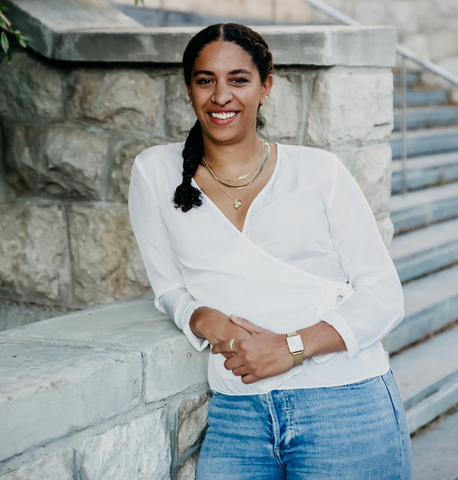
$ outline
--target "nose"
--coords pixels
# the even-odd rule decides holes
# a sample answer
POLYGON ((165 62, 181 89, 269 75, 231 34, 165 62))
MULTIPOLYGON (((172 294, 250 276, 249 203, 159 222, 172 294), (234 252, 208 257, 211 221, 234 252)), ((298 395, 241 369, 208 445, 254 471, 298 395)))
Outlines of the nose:
POLYGON ((233 96, 229 89, 227 85, 217 85, 215 91, 215 92, 212 96, 212 102, 215 103, 219 105, 224 105, 231 101, 233 98, 233 96))

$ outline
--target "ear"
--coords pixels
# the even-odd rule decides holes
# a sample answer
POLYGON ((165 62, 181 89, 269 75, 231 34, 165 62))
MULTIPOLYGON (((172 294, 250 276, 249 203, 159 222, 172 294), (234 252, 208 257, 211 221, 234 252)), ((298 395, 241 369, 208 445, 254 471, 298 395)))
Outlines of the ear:
POLYGON ((186 87, 189 100, 191 103, 191 105, 193 101, 192 96, 191 89, 189 85, 185 82, 185 87, 186 87))
POLYGON ((263 97, 268 96, 269 96, 273 85, 273 78, 272 74, 269 74, 265 81, 262 85, 262 93, 263 97))

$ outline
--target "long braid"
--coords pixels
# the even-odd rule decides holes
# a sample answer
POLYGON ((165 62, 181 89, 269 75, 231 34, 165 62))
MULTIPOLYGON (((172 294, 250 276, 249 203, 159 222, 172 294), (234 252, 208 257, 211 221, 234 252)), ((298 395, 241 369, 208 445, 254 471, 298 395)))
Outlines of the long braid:
POLYGON ((201 194, 199 190, 192 186, 191 181, 203 156, 203 143, 201 126, 198 119, 189 132, 182 154, 183 158, 183 181, 176 189, 174 196, 174 203, 176 208, 181 208, 182 212, 187 212, 194 206, 202 206, 201 194))

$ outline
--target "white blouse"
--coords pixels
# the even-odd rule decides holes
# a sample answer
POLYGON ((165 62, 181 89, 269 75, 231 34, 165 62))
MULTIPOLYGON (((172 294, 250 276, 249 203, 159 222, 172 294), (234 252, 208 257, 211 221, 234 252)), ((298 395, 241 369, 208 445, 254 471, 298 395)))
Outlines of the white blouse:
POLYGON ((198 351, 204 349, 209 343, 195 336, 189 328, 189 317, 198 306, 207 306, 229 314, 233 313, 263 327, 278 333, 290 332, 324 321, 333 326, 343 338, 348 351, 312 357, 286 373, 247 385, 224 368, 224 356, 210 354, 208 376, 210 387, 219 392, 235 395, 265 393, 274 389, 307 388, 348 384, 386 373, 389 364, 380 340, 403 319, 404 312, 402 287, 393 263, 379 233, 373 213, 356 181, 335 155, 320 149, 278 144, 278 157, 273 175, 249 207, 241 233, 211 200, 202 193, 202 205, 185 213, 175 208, 172 199, 176 188, 182 181, 182 142, 147 149, 136 158, 132 172, 129 195, 129 209, 132 226, 155 294, 155 306, 171 318, 198 351))

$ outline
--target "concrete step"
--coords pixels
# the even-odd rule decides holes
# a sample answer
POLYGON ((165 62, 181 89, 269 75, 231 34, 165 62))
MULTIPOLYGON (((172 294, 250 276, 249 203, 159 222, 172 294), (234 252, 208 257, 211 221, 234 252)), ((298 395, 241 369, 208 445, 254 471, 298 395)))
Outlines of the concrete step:
MULTIPOLYGON (((449 93, 444 89, 439 88, 435 89, 423 89, 415 89, 407 91, 407 106, 420 106, 433 105, 446 104, 449 100, 449 93)), ((393 99, 395 107, 400 107, 402 99, 401 95, 402 91, 396 88, 394 91, 394 95, 393 99)))
MULTIPOLYGON (((407 157, 413 157, 422 156, 431 154, 448 152, 453 151, 458 151, 458 127, 443 127, 445 128, 424 129, 409 131, 407 137, 407 157)), ((402 151, 402 136, 400 132, 394 132, 391 136, 390 142, 392 149, 392 153, 393 159, 397 159, 401 157, 402 151)))
POLYGON ((417 345, 391 358, 391 365, 395 375, 406 410, 408 424, 410 433, 414 432, 451 408, 458 403, 458 327, 437 335, 426 342, 417 345))
POLYGON ((390 253, 402 283, 411 280, 441 269, 458 261, 458 218, 445 222, 432 225, 428 227, 395 237, 390 248, 390 253))
MULTIPOLYGON (((451 125, 458 123, 458 107, 452 106, 427 106, 425 107, 414 107, 407 110, 407 128, 412 129, 425 128, 438 126, 451 125)), ((402 117, 402 109, 396 108, 394 111, 394 131, 398 131, 401 127, 402 117)))
POLYGON ((433 426, 420 435, 414 438, 412 442, 413 468, 412 480, 429 480, 433 479, 444 480, 458 480, 458 411, 440 420, 438 424, 433 426))
POLYGON ((410 192, 406 195, 391 195, 391 221, 393 222, 395 233, 398 234, 404 231, 421 227, 450 218, 458 217, 458 184, 457 182, 446 185, 419 190, 415 192, 410 192))
MULTIPOLYGON (((451 152, 449 153, 413 158, 408 159, 406 173, 407 190, 415 190, 426 187, 447 183, 458 180, 458 152, 451 152)), ((392 166, 392 193, 399 193, 402 189, 402 161, 393 161, 392 166)))
MULTIPOLYGON (((422 70, 409 70, 407 73, 407 84, 410 85, 420 82, 422 72, 420 71, 422 70)), ((401 84, 401 75, 399 71, 395 70, 393 71, 393 75, 394 85, 396 86, 400 86, 401 84)))
POLYGON ((391 196, 391 219, 394 225, 395 230, 395 234, 408 230, 425 226, 432 223, 442 221, 446 219, 458 217, 458 183, 456 182, 447 185, 435 187, 408 193, 406 196, 399 194, 391 196))
POLYGON ((405 319, 388 335, 387 344, 388 352, 393 353, 449 325, 458 319, 458 265, 457 265, 403 285, 405 304, 405 319))

